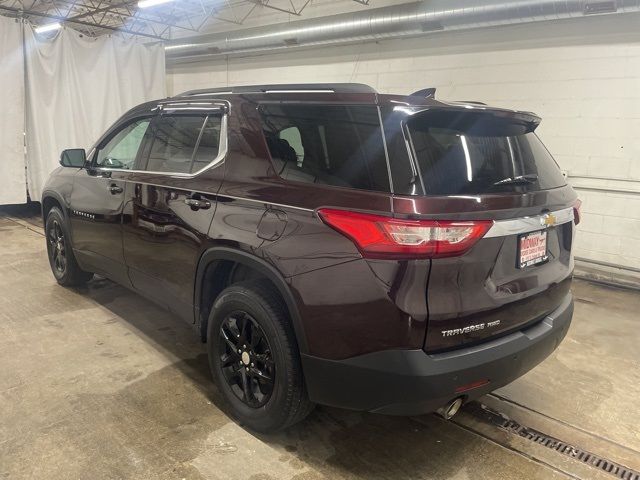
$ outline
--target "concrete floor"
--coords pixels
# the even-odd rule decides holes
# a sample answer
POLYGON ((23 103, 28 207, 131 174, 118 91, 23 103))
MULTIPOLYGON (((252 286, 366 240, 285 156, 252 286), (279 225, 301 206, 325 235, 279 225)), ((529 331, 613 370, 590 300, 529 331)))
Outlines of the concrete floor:
MULTIPOLYGON (((478 478, 513 479, 617 478, 482 421, 467 410, 448 423, 433 415, 416 418, 395 418, 319 407, 305 422, 277 435, 255 435, 238 426, 219 408, 220 398, 211 382, 204 348, 190 327, 140 297, 108 281, 95 279, 85 290, 70 290, 57 286, 49 270, 41 227, 24 210, 0 210, 0 479, 254 479, 457 479, 478 478)), ((577 298, 575 319, 567 339, 549 359, 524 377, 481 402, 522 423, 640 471, 640 359, 638 355, 640 294, 576 281, 574 289, 577 298)))

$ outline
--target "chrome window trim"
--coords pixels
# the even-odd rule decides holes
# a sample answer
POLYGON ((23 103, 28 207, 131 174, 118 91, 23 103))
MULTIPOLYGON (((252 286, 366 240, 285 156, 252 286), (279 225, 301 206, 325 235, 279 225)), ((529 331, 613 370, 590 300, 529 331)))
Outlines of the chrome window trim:
MULTIPOLYGON (((259 204, 285 208, 298 210, 313 213, 316 209, 272 202, 271 201, 241 197, 215 191, 210 191, 199 189, 195 189, 181 186, 153 183, 151 182, 128 178, 117 178, 113 180, 118 182, 144 185, 171 190, 176 190, 186 192, 199 194, 218 198, 219 197, 259 204)), ((125 170, 123 171, 130 172, 129 170, 125 170)))
POLYGON ((532 232, 542 230, 574 221, 574 211, 572 207, 567 208, 539 215, 506 220, 495 221, 492 226, 483 238, 490 238, 507 236, 532 232), (545 222, 546 215, 552 215, 557 219, 553 225, 546 225, 545 222))
POLYGON ((205 99, 201 101, 192 101, 188 100, 178 101, 170 101, 159 103, 156 108, 163 113, 170 113, 173 111, 178 111, 180 112, 191 109, 197 112, 200 111, 206 111, 228 113, 229 107, 228 102, 213 100, 209 101, 205 99))
POLYGON ((211 196, 218 198, 219 197, 259 204, 285 208, 298 210, 308 212, 315 212, 315 209, 271 202, 269 201, 231 195, 224 193, 188 188, 178 186, 163 184, 158 184, 145 181, 141 181, 134 179, 119 178, 113 180, 116 181, 126 183, 131 183, 144 185, 173 190, 177 190, 192 193, 194 193, 211 196))
POLYGON ((95 168, 96 171, 101 172, 114 172, 137 173, 150 174, 175 178, 193 178, 208 170, 223 164, 228 151, 228 114, 224 113, 221 117, 220 138, 218 153, 216 157, 211 162, 201 169, 193 173, 169 172, 129 169, 120 169, 100 167, 95 168))

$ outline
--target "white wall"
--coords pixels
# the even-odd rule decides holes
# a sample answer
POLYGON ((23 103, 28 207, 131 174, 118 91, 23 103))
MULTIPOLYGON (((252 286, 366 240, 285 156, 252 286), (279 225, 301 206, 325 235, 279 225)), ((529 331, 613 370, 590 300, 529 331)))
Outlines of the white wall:
POLYGON ((244 58, 232 58, 170 68, 167 77, 169 92, 178 93, 187 89, 260 83, 305 82, 364 82, 385 93, 409 93, 425 87, 438 87, 437 97, 452 100, 477 100, 500 106, 534 111, 544 118, 538 133, 567 173, 583 201, 583 221, 579 227, 576 256, 640 268, 640 27, 640 17, 628 15, 592 17, 576 20, 453 33, 443 33, 417 38, 338 47, 326 47, 244 58), (599 191, 613 188, 616 192, 599 191))

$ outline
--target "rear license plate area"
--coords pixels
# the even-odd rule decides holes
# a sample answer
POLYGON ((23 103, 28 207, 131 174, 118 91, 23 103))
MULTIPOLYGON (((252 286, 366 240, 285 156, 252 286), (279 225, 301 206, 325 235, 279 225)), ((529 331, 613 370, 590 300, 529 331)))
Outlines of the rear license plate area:
POLYGON ((542 263, 548 260, 547 244, 547 230, 542 230, 520 235, 518 238, 518 244, 517 267, 521 269, 541 263, 542 263))

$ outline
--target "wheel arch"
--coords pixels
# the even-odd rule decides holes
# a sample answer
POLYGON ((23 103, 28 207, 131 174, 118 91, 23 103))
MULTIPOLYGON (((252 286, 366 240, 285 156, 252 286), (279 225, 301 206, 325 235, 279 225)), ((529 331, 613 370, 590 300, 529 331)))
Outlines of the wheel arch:
POLYGON ((68 216, 67 209, 65 207, 65 203, 61 195, 56 192, 48 190, 44 192, 42 196, 41 202, 42 214, 43 222, 46 223, 47 216, 50 210, 55 206, 59 207, 66 221, 68 216))
POLYGON ((264 260, 249 253, 229 247, 220 246, 208 249, 201 256, 196 273, 194 299, 194 315, 196 323, 196 327, 204 341, 206 337, 207 322, 209 313, 207 304, 215 302, 215 296, 206 296, 207 288, 217 289, 207 279, 211 280, 210 269, 222 268, 221 275, 229 275, 227 269, 229 265, 241 265, 257 272, 272 283, 279 293, 286 304, 300 353, 308 353, 306 338, 302 321, 295 299, 285 279, 276 268, 264 260))

